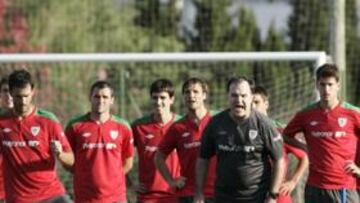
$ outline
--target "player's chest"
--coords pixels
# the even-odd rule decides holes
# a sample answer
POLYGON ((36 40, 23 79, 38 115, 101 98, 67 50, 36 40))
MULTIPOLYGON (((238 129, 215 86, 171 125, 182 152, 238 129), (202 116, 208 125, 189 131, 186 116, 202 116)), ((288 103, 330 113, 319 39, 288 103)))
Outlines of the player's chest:
POLYGON ((2 136, 1 141, 2 139, 2 145, 6 148, 32 148, 34 149, 43 147, 48 148, 51 137, 50 129, 48 129, 46 125, 37 122, 25 123, 17 122, 19 123, 13 123, 5 125, 1 125, 2 136))
POLYGON ((322 113, 319 113, 319 114, 312 116, 307 119, 305 119, 305 129, 307 133, 311 135, 311 137, 317 138, 332 137, 338 138, 343 137, 354 134, 355 130, 356 127, 354 122, 353 119, 345 114, 339 114, 335 115, 322 113))
POLYGON ((203 130, 202 128, 192 127, 194 128, 188 127, 181 127, 183 128, 179 128, 176 134, 177 142, 177 146, 179 150, 185 150, 183 151, 191 150, 195 150, 200 147, 201 142, 201 138, 203 130))

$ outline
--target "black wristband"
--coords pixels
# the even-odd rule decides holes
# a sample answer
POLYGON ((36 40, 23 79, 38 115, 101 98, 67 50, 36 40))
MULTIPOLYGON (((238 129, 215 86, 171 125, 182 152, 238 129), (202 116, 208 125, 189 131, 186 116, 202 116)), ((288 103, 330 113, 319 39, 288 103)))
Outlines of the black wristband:
POLYGON ((269 192, 268 195, 270 198, 275 200, 279 197, 279 193, 269 192))

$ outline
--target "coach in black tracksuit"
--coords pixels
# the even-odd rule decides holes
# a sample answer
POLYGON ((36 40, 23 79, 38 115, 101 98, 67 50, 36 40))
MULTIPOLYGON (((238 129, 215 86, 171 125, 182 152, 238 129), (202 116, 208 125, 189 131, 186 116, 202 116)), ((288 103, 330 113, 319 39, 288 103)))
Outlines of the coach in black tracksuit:
POLYGON ((213 118, 206 128, 202 137, 201 148, 196 170, 197 174, 197 194, 195 198, 196 202, 201 203, 203 199, 202 190, 203 182, 206 176, 207 166, 208 160, 216 154, 217 158, 217 177, 215 187, 215 196, 216 202, 222 203, 253 202, 276 202, 280 185, 284 174, 284 160, 282 157, 282 136, 273 127, 270 120, 267 117, 251 108, 252 97, 251 84, 245 77, 239 77, 230 79, 227 86, 230 108, 224 111, 213 117, 213 118), (272 168, 269 158, 272 162, 272 168))

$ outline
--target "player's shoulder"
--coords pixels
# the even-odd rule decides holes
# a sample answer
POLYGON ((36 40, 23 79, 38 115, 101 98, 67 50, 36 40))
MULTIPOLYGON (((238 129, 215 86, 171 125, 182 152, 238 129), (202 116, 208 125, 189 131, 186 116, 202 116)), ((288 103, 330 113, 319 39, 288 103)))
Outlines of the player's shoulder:
POLYGON ((112 115, 111 120, 116 123, 120 125, 124 126, 129 129, 131 129, 130 124, 128 121, 121 117, 116 115, 112 115))
POLYGON ((354 105, 347 102, 342 102, 341 105, 342 108, 348 110, 353 111, 357 113, 360 113, 360 108, 354 105))
POLYGON ((70 127, 74 126, 79 123, 80 123, 89 119, 89 115, 87 114, 82 115, 76 116, 69 120, 66 126, 66 129, 70 127))
POLYGON ((152 118, 151 114, 149 114, 134 120, 131 124, 131 126, 134 126, 132 127, 139 125, 144 125, 152 122, 152 118))
POLYGON ((59 120, 55 114, 47 110, 40 108, 36 110, 36 115, 39 117, 47 119, 51 121, 59 123, 59 120))

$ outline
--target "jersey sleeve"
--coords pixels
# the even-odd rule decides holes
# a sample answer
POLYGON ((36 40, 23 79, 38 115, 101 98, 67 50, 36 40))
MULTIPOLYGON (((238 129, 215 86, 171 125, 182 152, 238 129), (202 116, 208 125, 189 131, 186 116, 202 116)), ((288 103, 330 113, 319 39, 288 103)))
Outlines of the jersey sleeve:
POLYGON ((212 122, 210 122, 205 128, 203 134, 202 134, 200 150, 199 157, 205 159, 209 159, 216 154, 216 148, 215 139, 213 134, 214 132, 212 122))
POLYGON ((67 125, 65 129, 65 134, 68 141, 73 151, 77 150, 76 149, 75 131, 74 127, 71 125, 67 125))
POLYGON ((360 138, 360 112, 358 111, 356 111, 355 116, 355 129, 356 127, 355 132, 357 136, 359 140, 360 138))
POLYGON ((282 136, 275 127, 268 119, 264 119, 262 122, 263 125, 262 128, 263 133, 264 137, 265 146, 266 148, 269 153, 272 160, 277 160, 281 158, 283 154, 283 141, 282 136))
POLYGON ((298 159, 300 159, 306 156, 306 152, 301 149, 298 148, 287 144, 285 143, 284 142, 284 147, 287 152, 292 154, 298 159))
POLYGON ((177 135, 177 131, 175 126, 173 124, 166 133, 164 137, 159 144, 158 147, 159 152, 167 156, 168 155, 175 149, 177 145, 177 141, 176 139, 177 135))
POLYGON ((124 128, 124 132, 122 148, 122 154, 123 160, 124 160, 133 156, 134 152, 134 148, 133 143, 134 142, 133 135, 131 128, 125 127, 124 128))
POLYGON ((301 116, 298 114, 296 114, 291 120, 288 124, 283 131, 283 135, 285 136, 289 136, 294 137, 297 132, 299 132, 303 131, 303 125, 302 127, 303 122, 301 120, 301 116))
POLYGON ((66 137, 63 129, 60 123, 56 122, 53 122, 52 129, 51 140, 58 140, 61 144, 64 152, 68 152, 72 151, 69 143, 66 137))
POLYGON ((137 129, 137 125, 132 124, 131 127, 133 135, 133 145, 136 146, 137 146, 139 142, 138 138, 139 140, 139 134, 137 129))

